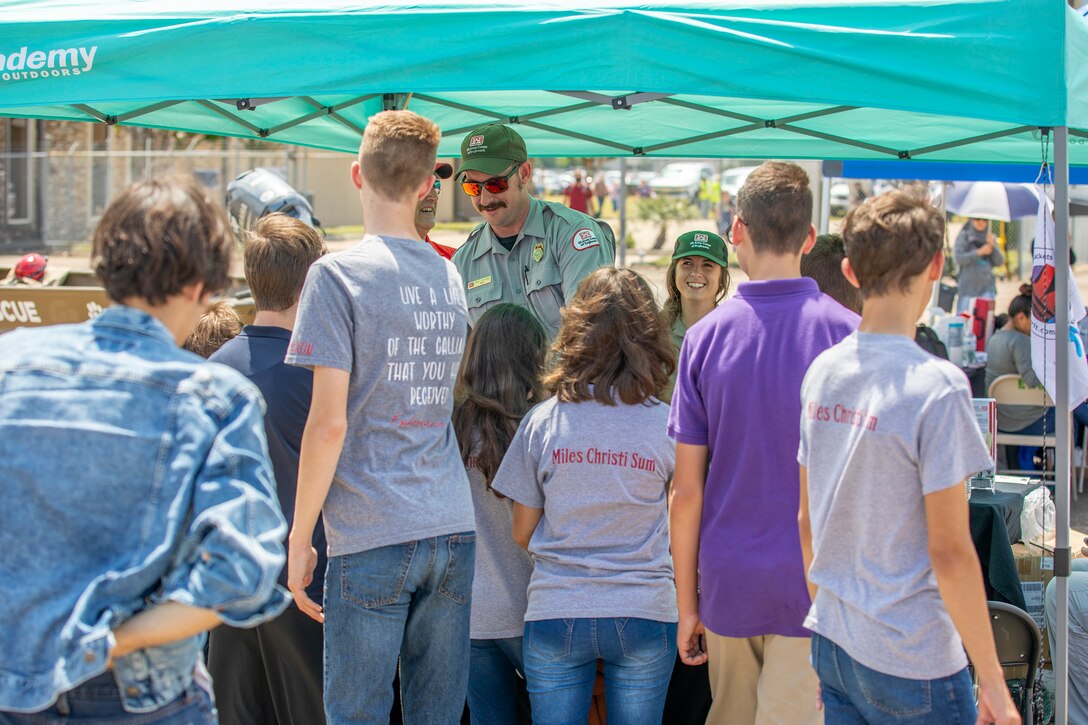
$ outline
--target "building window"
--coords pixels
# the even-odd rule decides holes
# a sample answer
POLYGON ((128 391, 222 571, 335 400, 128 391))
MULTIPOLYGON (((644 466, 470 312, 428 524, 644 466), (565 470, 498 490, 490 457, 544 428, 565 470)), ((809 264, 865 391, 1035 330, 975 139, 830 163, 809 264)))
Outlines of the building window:
POLYGON ((6 119, 8 145, 5 171, 6 189, 6 222, 11 223, 29 223, 32 206, 31 160, 32 154, 32 124, 28 119, 6 119))

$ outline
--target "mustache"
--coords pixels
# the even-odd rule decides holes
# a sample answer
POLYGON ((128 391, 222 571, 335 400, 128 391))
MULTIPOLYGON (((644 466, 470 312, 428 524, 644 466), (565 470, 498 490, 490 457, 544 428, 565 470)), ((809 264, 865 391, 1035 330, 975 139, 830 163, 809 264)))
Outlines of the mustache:
POLYGON ((496 202, 489 205, 481 205, 477 208, 481 211, 491 211, 507 207, 506 204, 501 202, 496 202))

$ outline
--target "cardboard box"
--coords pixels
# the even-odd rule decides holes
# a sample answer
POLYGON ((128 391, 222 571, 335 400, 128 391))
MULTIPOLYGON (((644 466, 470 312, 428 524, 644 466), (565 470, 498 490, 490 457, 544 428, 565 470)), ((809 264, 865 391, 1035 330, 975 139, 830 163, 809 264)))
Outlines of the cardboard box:
MULTIPOLYGON (((1054 563, 1053 554, 1056 532, 1048 530, 1043 540, 1029 543, 1017 543, 1012 547, 1028 612, 1036 622, 1042 632, 1042 655, 1049 669, 1050 663, 1049 639, 1044 624, 1044 596, 1046 587, 1054 576, 1054 563)), ((1070 528, 1069 539, 1073 559, 1082 558, 1081 550, 1086 535, 1070 528)))

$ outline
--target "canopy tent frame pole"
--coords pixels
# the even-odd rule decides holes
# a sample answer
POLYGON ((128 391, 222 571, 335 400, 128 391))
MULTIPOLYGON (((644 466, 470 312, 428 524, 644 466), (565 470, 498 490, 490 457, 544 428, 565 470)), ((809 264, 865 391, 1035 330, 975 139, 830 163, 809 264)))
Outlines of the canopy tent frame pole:
MULTIPOLYGON (((766 127, 772 124, 773 120, 704 105, 680 99, 670 97, 659 100, 662 104, 674 106, 712 115, 721 116, 766 127)), ((854 106, 835 106, 806 112, 781 119, 781 123, 792 122, 842 113, 858 109, 854 106)))
POLYGON ((587 91, 551 91, 556 94, 591 101, 598 105, 608 106, 615 110, 627 110, 635 105, 665 99, 673 94, 661 93, 638 92, 616 96, 610 96, 605 94, 587 91))
POLYGON ((737 127, 672 141, 664 142, 647 146, 634 148, 633 155, 637 156, 692 143, 696 143, 746 133, 753 130, 761 129, 765 127, 762 123, 753 123, 746 126, 737 127))
MULTIPOLYGON (((346 120, 337 115, 339 111, 359 104, 377 96, 379 94, 367 94, 348 101, 330 106, 326 106, 307 96, 297 97, 315 108, 313 112, 283 123, 268 129, 268 136, 323 116, 329 116, 342 123, 346 120)), ((357 130, 361 135, 363 130, 352 124, 348 127, 357 130)))
POLYGON ((906 151, 908 155, 906 158, 912 158, 917 156, 986 141, 1035 130, 1037 127, 1029 126, 1020 126, 1016 127, 968 138, 920 148, 906 151))
POLYGON ((314 99, 308 96, 299 97, 305 102, 316 108, 330 108, 328 116, 350 130, 354 131, 361 138, 364 133, 364 129, 337 112, 350 105, 354 105, 358 102, 363 102, 375 98, 379 94, 369 94, 344 103, 335 105, 330 107, 326 107, 314 99))
POLYGON ((1055 650, 1052 654, 1056 672, 1055 723, 1068 723, 1069 653, 1068 647, 1070 550, 1069 540, 1071 437, 1070 406, 1070 369, 1069 348, 1070 342, 1069 287, 1070 276, 1067 272, 1069 252, 1068 128, 1054 127, 1055 215, 1054 266, 1055 270, 1056 382, 1055 414, 1056 426, 1056 534, 1054 550, 1054 575, 1056 590, 1055 650))
POLYGON ((856 110, 855 106, 839 106, 801 113, 777 119, 767 119, 709 107, 673 98, 661 99, 662 104, 672 105, 704 113, 721 116, 747 122, 750 125, 711 134, 706 134, 648 146, 642 149, 643 154, 685 145, 766 128, 773 128, 872 151, 900 158, 906 158, 903 151, 813 130, 793 126, 798 122, 856 110))
POLYGON ((619 206, 618 235, 616 240, 618 259, 618 265, 621 269, 626 267, 626 253, 627 219, 626 209, 627 205, 627 160, 625 156, 619 157, 620 187, 618 197, 619 206))
POLYGON ((263 139, 268 136, 268 130, 259 127, 243 119, 239 118, 214 102, 209 100, 196 100, 195 103, 250 131, 263 139))
POLYGON ((558 135, 594 143, 628 153, 637 155, 637 149, 625 144, 576 132, 563 129, 529 120, 527 121, 517 117, 513 122, 522 125, 550 132, 558 135))
MULTIPOLYGON (((496 118, 501 121, 508 122, 512 119, 516 118, 520 121, 529 120, 557 115, 564 113, 589 109, 597 107, 598 104, 591 102, 584 103, 562 108, 551 109, 518 116, 502 115, 496 115, 496 118)), ((454 136, 467 133, 477 128, 480 124, 472 124, 474 125, 463 126, 446 130, 443 130, 443 136, 454 136)), ((440 103, 439 99, 433 99, 428 97, 418 96, 431 102, 440 103)))
MULTIPOLYGON (((948 182, 940 181, 939 204, 940 216, 942 220, 948 220, 947 201, 947 196, 948 182)), ((938 308, 940 299, 940 289, 943 282, 944 273, 942 269, 942 273, 935 282, 933 287, 930 304, 931 308, 938 308)), ((946 222, 943 229, 942 252, 948 249, 949 236, 947 222, 946 222)))
POLYGON ((821 234, 825 234, 829 233, 830 216, 830 178, 823 174, 821 164, 821 175, 819 232, 821 234))
POLYGON ((115 117, 110 116, 97 110, 92 107, 85 104, 72 104, 72 108, 77 110, 89 116, 94 120, 109 125, 113 125, 116 121, 115 117))
POLYGON ((165 101, 147 106, 128 112, 116 115, 114 118, 114 123, 120 124, 135 118, 172 107, 184 101, 172 100, 174 101, 165 101))
MULTIPOLYGON (((224 99, 199 99, 163 101, 117 115, 110 115, 85 104, 73 104, 69 106, 96 121, 110 125, 123 123, 186 102, 194 103, 230 121, 251 134, 225 134, 269 140, 276 134, 327 115, 361 137, 365 129, 338 112, 379 96, 383 97, 383 106, 399 107, 402 99, 417 98, 422 101, 490 118, 497 122, 527 126, 556 135, 592 143, 626 155, 639 156, 764 129, 776 129, 905 160, 928 154, 1010 136, 1034 130, 1035 126, 1019 126, 915 149, 890 147, 797 126, 798 122, 858 110, 857 106, 835 106, 779 118, 763 118, 691 102, 660 93, 635 92, 613 96, 589 91, 548 91, 557 96, 589 99, 582 103, 521 114, 497 111, 424 94, 403 93, 391 94, 367 94, 331 106, 323 104, 308 96, 224 99), (633 145, 536 122, 540 119, 603 107, 628 111, 636 104, 659 103, 744 122, 746 125, 643 146, 633 145), (242 112, 279 101, 301 99, 315 110, 269 128, 262 128, 234 114, 219 104, 231 104, 242 112)), ((444 138, 467 133, 481 124, 474 124, 443 130, 444 138)), ((1070 135, 1088 139, 1088 132, 1069 130, 1070 135)))

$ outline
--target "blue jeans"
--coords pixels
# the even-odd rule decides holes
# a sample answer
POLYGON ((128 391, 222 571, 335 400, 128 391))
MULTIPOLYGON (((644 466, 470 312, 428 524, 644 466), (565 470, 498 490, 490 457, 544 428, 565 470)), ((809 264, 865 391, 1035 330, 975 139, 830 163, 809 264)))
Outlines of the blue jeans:
POLYGON ((324 702, 328 724, 388 723, 393 701, 392 685, 399 655, 402 708, 404 722, 449 725, 459 723, 466 696, 469 668, 469 614, 475 558, 475 533, 460 533, 392 545, 362 552, 329 558, 325 587, 324 702))
POLYGON ((515 725, 517 721, 517 684, 519 673, 524 671, 522 649, 523 637, 514 637, 502 639, 471 639, 471 660, 468 689, 468 701, 472 725, 515 725))
POLYGON ((660 724, 667 691, 676 653, 676 624, 635 618, 601 618, 597 619, 559 619, 526 622, 525 631, 525 671, 535 725, 571 725, 587 722, 597 667, 597 659, 603 659, 608 722, 625 725, 660 724))
POLYGON ((977 715, 971 679, 966 668, 951 676, 932 680, 907 679, 878 672, 860 664, 829 639, 812 634, 812 659, 820 682, 826 725, 861 725, 887 723, 918 725, 973 725, 977 715))
POLYGON ((213 725, 217 722, 214 706, 209 692, 195 680, 189 686, 182 694, 159 709, 146 713, 131 713, 123 709, 120 695, 113 672, 108 671, 60 695, 57 701, 45 710, 31 714, 0 712, 0 725, 57 725, 82 722, 99 725, 138 723, 142 725, 213 725))

